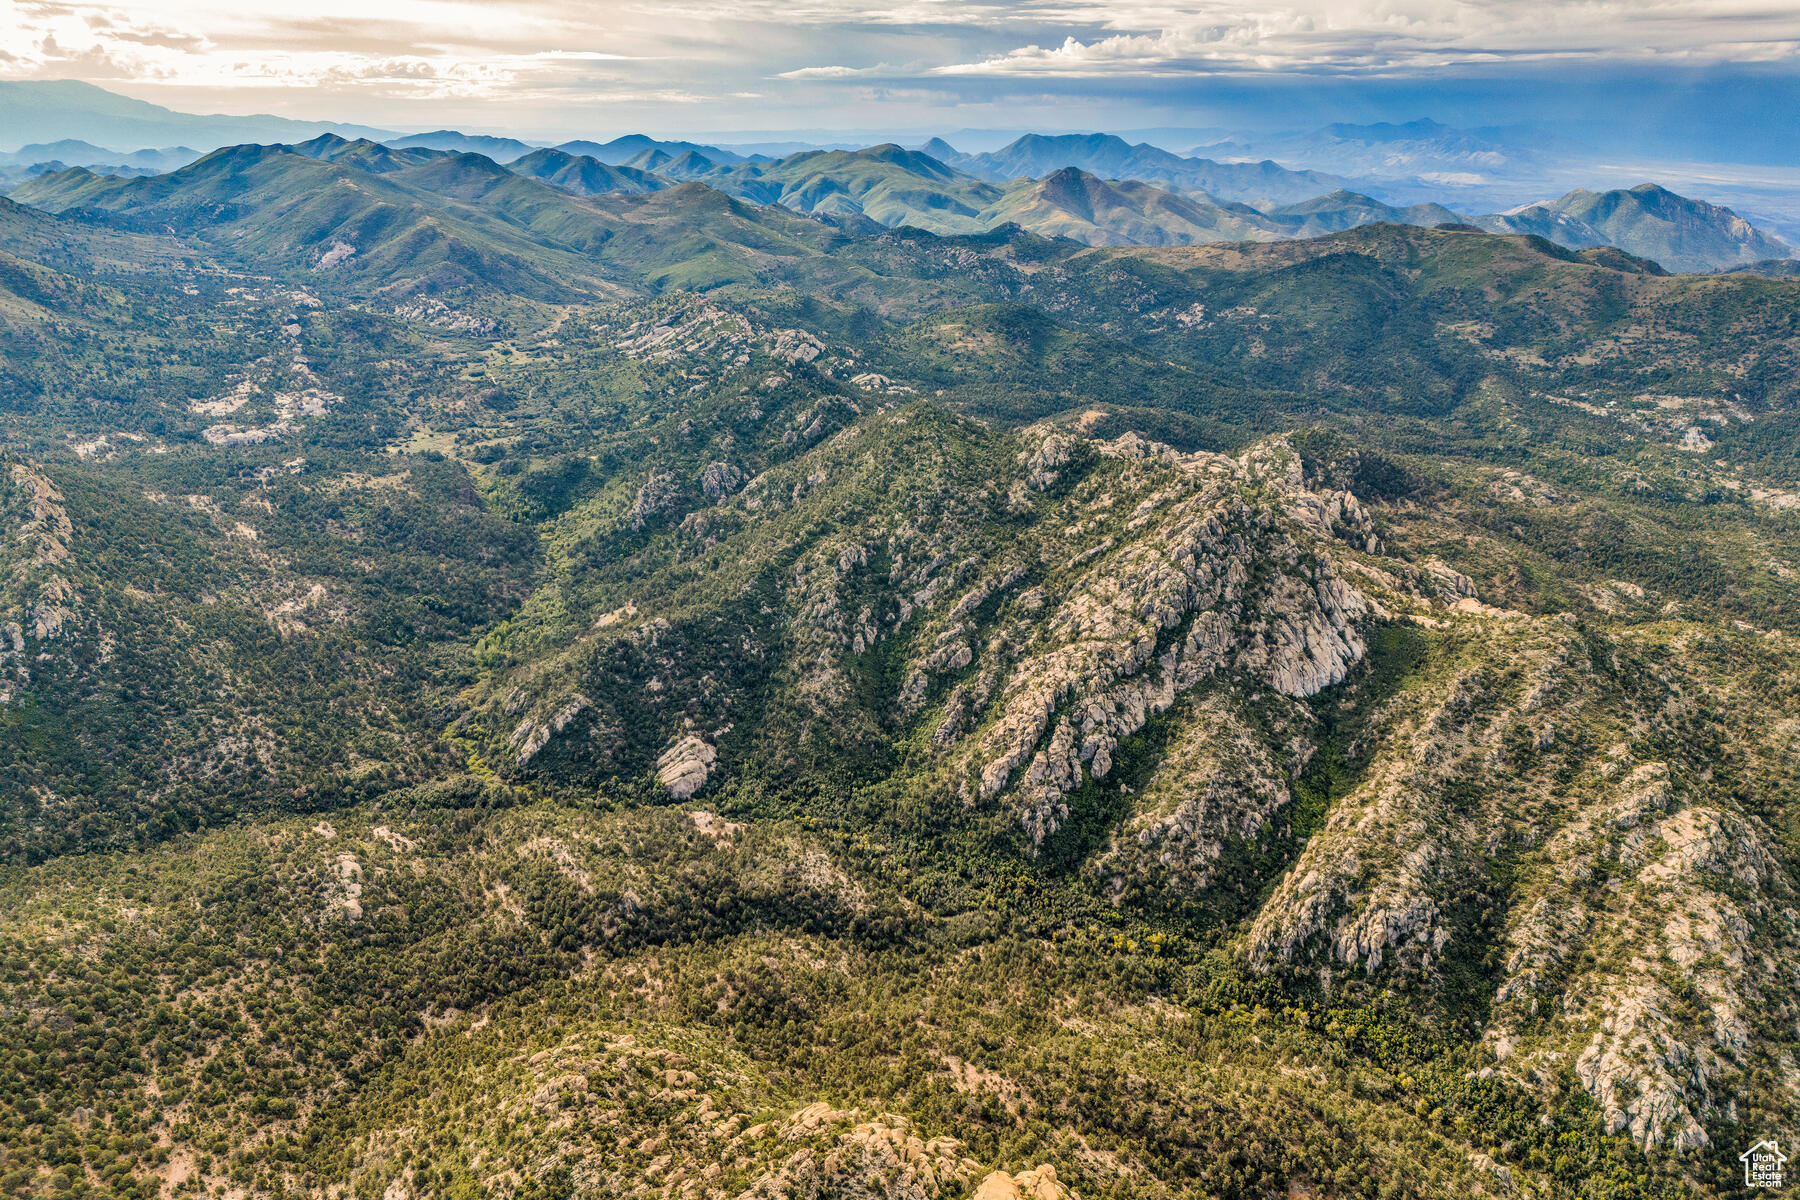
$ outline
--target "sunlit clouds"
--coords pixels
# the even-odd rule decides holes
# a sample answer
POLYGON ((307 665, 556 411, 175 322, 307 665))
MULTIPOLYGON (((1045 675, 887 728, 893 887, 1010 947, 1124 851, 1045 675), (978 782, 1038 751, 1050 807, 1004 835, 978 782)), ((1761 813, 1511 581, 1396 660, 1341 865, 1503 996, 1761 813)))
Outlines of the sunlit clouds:
POLYGON ((303 5, 207 0, 0 0, 0 79, 78 78, 178 106, 244 111, 248 108, 398 124, 472 122, 546 129, 607 119, 646 125, 667 124, 669 109, 716 105, 713 115, 769 128, 876 113, 921 121, 951 111, 967 122, 1012 115, 1191 110, 1194 88, 1208 80, 1398 79, 1444 72, 1503 77, 1509 72, 1738 68, 1789 71, 1800 56, 1800 7, 1787 0, 1561 0, 1532 4, 1479 0, 1297 0, 1267 7, 1234 2, 1136 3, 819 0, 679 0, 675 3, 503 3, 484 0, 331 0, 303 5))

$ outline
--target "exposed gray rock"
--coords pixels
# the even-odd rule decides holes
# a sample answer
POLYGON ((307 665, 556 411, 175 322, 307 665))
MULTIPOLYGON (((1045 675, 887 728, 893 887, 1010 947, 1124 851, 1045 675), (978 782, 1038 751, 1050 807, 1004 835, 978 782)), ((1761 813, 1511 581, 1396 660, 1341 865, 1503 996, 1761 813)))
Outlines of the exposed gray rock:
POLYGON ((578 714, 593 705, 588 697, 578 694, 567 701, 542 720, 528 718, 518 724, 508 742, 516 751, 516 762, 522 766, 528 763, 555 734, 561 733, 578 714))
POLYGON ((633 530, 642 529, 655 515, 672 507, 680 493, 673 475, 659 472, 652 474, 640 488, 627 515, 627 526, 633 530))
POLYGON ((703 493, 711 500, 716 503, 739 488, 744 480, 743 472, 734 465, 723 462, 713 462, 706 467, 701 476, 701 485, 703 493))
POLYGON ((717 757, 715 748, 696 735, 689 734, 678 739, 663 752, 657 763, 657 778, 667 788, 674 799, 679 801, 688 799, 704 787, 717 757))
POLYGON ((1082 440, 1057 430, 1045 431, 1035 448, 1021 451, 1017 457, 1024 469, 1026 484, 1033 490, 1041 492, 1049 489, 1060 479, 1062 471, 1074 458, 1077 448, 1085 444, 1082 440))

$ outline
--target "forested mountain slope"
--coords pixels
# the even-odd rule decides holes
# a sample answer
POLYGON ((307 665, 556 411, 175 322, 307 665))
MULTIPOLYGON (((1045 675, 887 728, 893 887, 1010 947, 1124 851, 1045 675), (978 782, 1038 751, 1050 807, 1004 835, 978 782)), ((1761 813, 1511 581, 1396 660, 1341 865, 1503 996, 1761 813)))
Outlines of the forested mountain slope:
POLYGON ((698 185, 586 196, 455 154, 323 141, 308 151, 220 152, 159 180, 45 177, 0 215, 0 1185, 10 1194, 442 1196, 1730 1196, 1741 1148, 1795 1121, 1800 660, 1800 282, 1754 275, 1678 276, 1608 248, 1574 252, 1533 237, 1374 224, 1310 241, 1093 248, 1009 229, 958 237, 753 206, 698 185))

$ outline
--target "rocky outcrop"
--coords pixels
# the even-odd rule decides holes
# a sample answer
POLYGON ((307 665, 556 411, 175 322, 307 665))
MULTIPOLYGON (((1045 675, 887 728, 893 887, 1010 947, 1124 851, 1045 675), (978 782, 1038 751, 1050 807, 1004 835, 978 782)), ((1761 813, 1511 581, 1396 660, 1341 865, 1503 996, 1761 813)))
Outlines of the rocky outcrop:
POLYGON ((1592 684, 1577 667, 1585 649, 1567 628, 1556 625, 1512 638, 1505 653, 1491 657, 1482 646, 1469 652, 1462 669, 1443 675, 1433 687, 1398 699, 1378 720, 1383 745, 1358 788, 1335 802, 1324 828, 1313 838, 1263 909, 1250 932, 1250 959, 1263 967, 1305 959, 1358 967, 1370 975, 1396 956, 1410 968, 1428 971, 1451 937, 1440 898, 1479 884, 1481 849, 1501 835, 1493 808, 1447 805, 1444 795, 1482 795, 1485 788, 1500 788, 1493 773, 1522 735, 1536 742, 1552 697, 1572 704, 1592 695, 1592 684), (1519 707, 1507 699, 1519 693, 1537 700, 1519 707))
POLYGON ((974 1200, 1076 1200, 1073 1194, 1061 1185, 1053 1166, 1046 1164, 1013 1175, 1003 1170, 994 1172, 984 1178, 974 1193, 974 1200))
POLYGON ((672 474, 662 472, 651 474, 640 487, 626 515, 626 526, 634 531, 643 529, 655 515, 673 507, 679 496, 679 488, 672 474))
MULTIPOLYGON (((1760 1055, 1763 1041, 1797 1028, 1792 994, 1800 972, 1783 950, 1794 947, 1793 888, 1780 870, 1758 823, 1707 805, 1684 805, 1667 764, 1610 756, 1614 782, 1603 801, 1559 833, 1546 850, 1555 867, 1554 889, 1524 912, 1507 931, 1506 973, 1487 1038, 1510 1072, 1524 1077, 1573 1056, 1576 1075, 1599 1105, 1607 1132, 1624 1132, 1643 1145, 1707 1146, 1705 1120, 1723 1107, 1720 1085, 1760 1055), (1629 888, 1595 890, 1586 884, 1600 873, 1628 881, 1629 888), (1585 955, 1593 956, 1597 969, 1576 970, 1585 955)), ((1800 1098, 1800 1087, 1788 1076, 1789 1099, 1800 1098)))
POLYGON ((1076 456, 1078 449, 1086 447, 1083 440, 1059 430, 1028 430, 1022 436, 1029 441, 1036 440, 1036 445, 1020 451, 1017 457, 1025 475, 1025 483, 1034 491, 1044 491, 1054 486, 1061 477, 1062 471, 1076 456), (1034 433, 1041 439, 1033 438, 1034 433))
POLYGON ((723 462, 713 462, 706 467, 701 476, 701 489, 708 499, 716 503, 738 489, 744 481, 743 472, 734 465, 723 462))
MULTIPOLYGON (((1111 834, 1107 844, 1086 866, 1086 872, 1118 902, 1152 900, 1176 910, 1220 881, 1215 874, 1219 859, 1233 843, 1251 841, 1293 798, 1287 782, 1288 769, 1301 766, 1313 747, 1304 733, 1298 731, 1290 748, 1296 761, 1279 763, 1270 747, 1225 697, 1211 694, 1182 716, 1179 732, 1164 751, 1162 764, 1133 803, 1131 813, 1111 834)), ((1304 707, 1293 705, 1296 723, 1311 723, 1304 707)))
POLYGON ((666 749, 658 759, 656 771, 658 781, 667 788, 674 799, 679 801, 688 799, 703 788, 718 757, 714 747, 697 736, 690 734, 679 739, 666 749))
POLYGON ((82 599, 74 579, 75 566, 70 548, 74 530, 61 492, 45 474, 25 462, 14 462, 5 475, 6 490, 0 494, 0 606, 0 703, 10 698, 15 687, 30 683, 32 656, 50 653, 43 644, 69 640, 83 624, 82 599), (36 650, 28 649, 28 642, 39 643, 36 650))
POLYGON ((1546 1087, 1570 1071, 1599 1106, 1604 1127, 1647 1146, 1701 1147, 1709 1120, 1725 1111, 1726 1082, 1760 1066, 1798 1102, 1800 1093, 1778 1049, 1800 1032, 1793 951, 1800 950, 1790 883, 1776 863, 1764 828, 1712 790, 1710 759, 1681 763, 1636 757, 1647 741, 1692 753, 1693 692, 1667 671, 1638 660, 1630 644, 1599 639, 1560 619, 1535 620, 1474 604, 1446 579, 1436 598, 1464 624, 1458 656, 1373 716, 1371 762, 1356 787, 1341 798, 1257 915, 1246 942, 1249 961, 1263 970, 1309 968, 1334 989, 1401 971, 1431 983, 1452 952, 1474 955, 1497 936, 1503 949, 1485 1040, 1504 1072, 1525 1087, 1546 1087), (1506 895, 1490 882, 1499 868, 1512 875, 1506 895))
POLYGON ((809 363, 818 358, 824 350, 824 345, 819 339, 807 331, 796 329, 782 329, 773 332, 769 352, 775 357, 792 365, 809 363))
MULTIPOLYGON (((570 753, 617 770, 611 747, 645 720, 661 722, 663 750, 651 770, 681 800, 718 783, 717 737, 743 699, 710 670, 718 651, 743 647, 744 696, 785 721, 777 758, 803 744, 890 746, 950 821, 970 807, 1010 822, 1028 849, 1055 836, 1083 788, 1105 789, 1125 815, 1080 870, 1120 907, 1251 914, 1239 946, 1251 970, 1306 973, 1352 1002, 1403 976, 1423 994, 1491 977, 1495 1067, 1528 1088, 1572 1075, 1594 1098, 1608 1127, 1646 1143, 1694 1145, 1747 1069, 1785 1078, 1778 1051, 1796 1037, 1793 967, 1794 926, 1766 840, 1699 759, 1637 761, 1601 747, 1696 744, 1694 691, 1643 649, 1564 619, 1487 605, 1471 575, 1431 555, 1389 556, 1369 510, 1354 493, 1317 484, 1282 438, 1235 456, 1181 453, 1134 435, 1097 443, 1058 429, 994 439, 996 452, 977 459, 960 427, 919 432, 925 417, 905 410, 871 414, 705 509, 706 528, 671 530, 678 554, 751 554, 761 581, 749 604, 694 584, 681 619, 582 620, 583 695, 638 705, 583 725, 570 753), (1335 792, 1318 828, 1293 830, 1296 783, 1323 746, 1335 792), (1267 899, 1221 868, 1299 845, 1287 870, 1271 865, 1267 899), (1401 622, 1380 637, 1420 656, 1359 673, 1378 625, 1401 622)), ((536 753, 572 691, 545 673, 515 749, 536 753)))
MULTIPOLYGON (((878 735, 883 722, 929 720, 934 757, 961 776, 970 802, 1005 804, 1034 845, 1065 820, 1064 798, 1089 780, 1110 779, 1120 745, 1203 680, 1224 675, 1256 681, 1282 695, 1306 697, 1341 680, 1364 653, 1363 626, 1382 611, 1334 564, 1337 553, 1363 553, 1372 536, 1367 516, 1349 493, 1313 491, 1301 480, 1291 451, 1271 444, 1248 456, 1186 455, 1133 435, 1102 443, 1044 426, 1000 443, 982 475, 971 469, 967 427, 932 432, 904 410, 867 416, 784 468, 743 484, 730 464, 714 461, 700 475, 700 488, 715 504, 674 531, 699 554, 734 541, 754 547, 776 527, 803 534, 785 563, 764 568, 779 581, 779 600, 761 611, 783 625, 774 677, 808 730, 841 742, 878 735), (864 655, 894 655, 892 707, 865 711, 857 697, 864 655), (1018 487, 1039 498, 1020 511, 1012 499, 1018 487), (998 510, 1013 514, 1004 532, 987 524, 998 510)), ((613 662, 637 676, 638 706, 667 716, 675 740, 688 736, 680 722, 729 723, 729 703, 696 700, 702 681, 689 675, 638 675, 658 659, 654 622, 616 636, 590 620, 569 662, 613 662)), ((678 498, 675 478, 659 471, 641 484, 626 523, 644 529, 678 498)), ((514 729, 514 760, 526 764, 559 728, 537 715, 514 729)), ((608 699, 582 754, 609 763, 611 730, 631 721, 608 699)), ((683 789, 713 764, 678 755, 688 766, 670 776, 683 789)), ((550 686, 533 684, 539 714, 561 708, 550 686)), ((612 694, 620 685, 583 676, 583 695, 612 694)), ((702 613, 724 612, 709 596, 702 613)))
POLYGON ((592 701, 583 695, 575 695, 542 719, 528 718, 517 725, 508 742, 516 752, 516 761, 520 766, 528 763, 554 735, 562 732, 576 716, 592 706, 592 701))
POLYGON ((793 328, 771 329, 752 322, 745 314, 718 306, 694 294, 680 294, 659 299, 646 314, 643 309, 627 310, 627 320, 616 331, 615 347, 631 356, 659 363, 680 359, 690 378, 703 379, 721 367, 728 370, 749 364, 753 353, 761 353, 790 366, 811 363, 827 352, 825 343, 809 331, 793 328))
MULTIPOLYGON (((858 1110, 838 1110, 822 1103, 809 1106, 774 1127, 756 1126, 744 1133, 745 1140, 773 1136, 778 1142, 801 1143, 776 1167, 762 1174, 750 1187, 737 1194, 736 1200, 798 1200, 809 1197, 842 1197, 860 1200, 932 1200, 968 1194, 969 1183, 982 1176, 980 1165, 962 1155, 962 1143, 951 1137, 922 1138, 905 1118, 885 1113, 866 1118, 858 1110)), ((1049 1193, 995 1193, 1000 1196, 1030 1195, 1035 1200, 1064 1200, 1068 1194, 1059 1189, 1049 1193)), ((1055 1188, 1054 1170, 1047 1175, 1048 1185, 1055 1188)))

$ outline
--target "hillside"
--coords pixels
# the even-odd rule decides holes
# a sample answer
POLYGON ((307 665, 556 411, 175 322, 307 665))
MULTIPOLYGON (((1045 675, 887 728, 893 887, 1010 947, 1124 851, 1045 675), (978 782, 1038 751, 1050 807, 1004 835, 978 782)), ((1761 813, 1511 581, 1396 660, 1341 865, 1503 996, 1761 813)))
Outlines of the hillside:
POLYGON ((236 147, 148 180, 66 171, 27 182, 0 211, 0 1181, 9 1194, 751 1198, 1734 1197, 1740 1148, 1797 1120, 1800 650, 1800 281, 1756 274, 1676 275, 1612 248, 1397 222, 1354 193, 1275 215, 1068 169, 1006 188, 897 147, 712 168, 775 198, 752 203, 709 181, 583 193, 628 168, 559 150, 503 166, 482 155, 326 137, 292 147, 236 147), (1187 230, 1191 244, 1097 244, 1150 232, 1187 230))
POLYGON ((660 190, 671 184, 660 175, 624 166, 611 166, 590 157, 572 155, 562 151, 547 148, 533 151, 513 160, 509 165, 510 170, 581 195, 602 195, 617 192, 642 192, 660 190))

